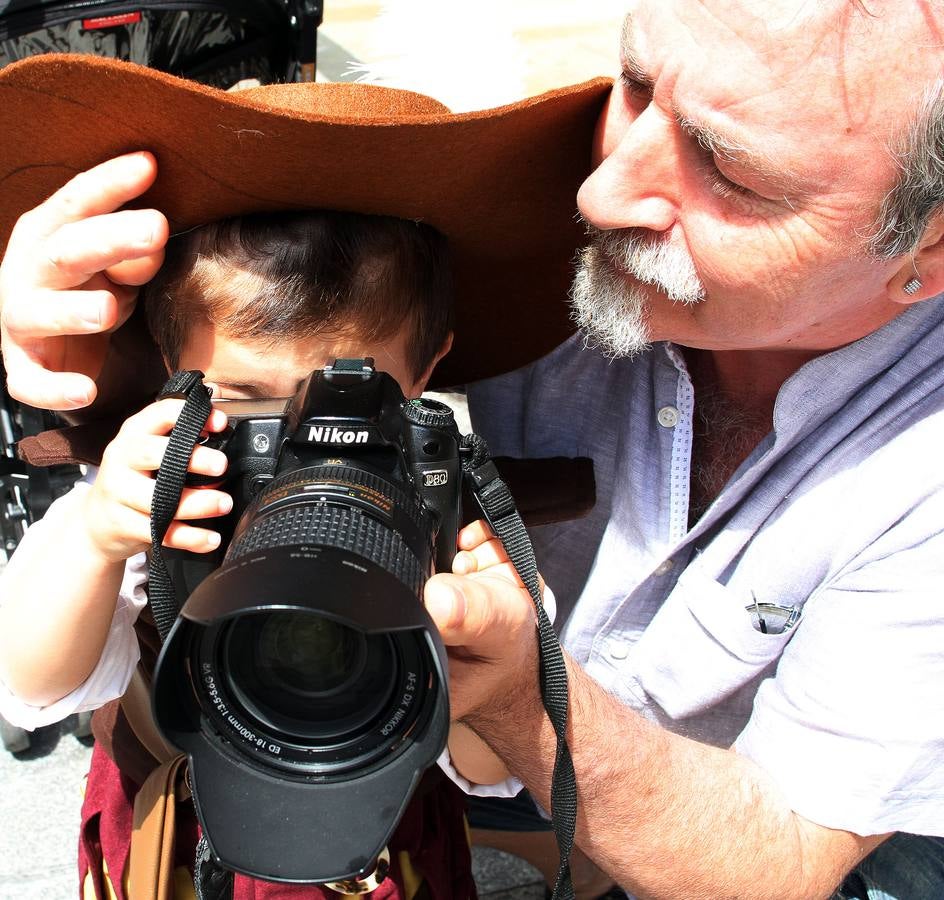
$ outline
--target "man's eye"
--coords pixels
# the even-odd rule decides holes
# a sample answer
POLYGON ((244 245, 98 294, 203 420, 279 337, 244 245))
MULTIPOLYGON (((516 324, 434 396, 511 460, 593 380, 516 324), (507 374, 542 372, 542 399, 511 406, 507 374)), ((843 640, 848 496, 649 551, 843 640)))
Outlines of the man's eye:
POLYGON ((648 103, 652 98, 652 86, 636 79, 625 72, 621 72, 619 78, 626 94, 634 100, 648 103))
POLYGON ((755 193, 748 188, 730 179, 723 174, 713 161, 709 161, 704 167, 706 180, 714 193, 724 198, 732 197, 736 195, 747 196, 755 193))

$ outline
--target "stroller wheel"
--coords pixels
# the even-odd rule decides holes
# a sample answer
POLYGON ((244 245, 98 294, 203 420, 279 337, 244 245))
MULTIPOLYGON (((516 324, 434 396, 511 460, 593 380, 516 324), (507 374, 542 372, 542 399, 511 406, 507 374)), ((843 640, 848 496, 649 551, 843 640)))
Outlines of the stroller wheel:
POLYGON ((22 752, 29 749, 30 745, 30 737, 28 732, 9 723, 0 716, 0 735, 4 748, 11 753, 15 753, 22 752))

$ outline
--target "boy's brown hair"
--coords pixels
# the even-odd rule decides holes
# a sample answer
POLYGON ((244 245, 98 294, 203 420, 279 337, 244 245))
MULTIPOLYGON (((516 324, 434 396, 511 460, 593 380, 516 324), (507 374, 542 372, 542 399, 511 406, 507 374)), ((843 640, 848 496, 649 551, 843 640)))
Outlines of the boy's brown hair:
POLYGON ((192 325, 205 322, 231 338, 270 343, 325 335, 331 338, 375 343, 395 336, 406 324, 411 334, 407 349, 409 366, 417 379, 426 371, 447 338, 452 326, 452 281, 446 239, 432 227, 405 219, 323 210, 256 214, 213 222, 172 238, 168 244, 164 266, 142 292, 149 328, 167 363, 175 369, 192 325))

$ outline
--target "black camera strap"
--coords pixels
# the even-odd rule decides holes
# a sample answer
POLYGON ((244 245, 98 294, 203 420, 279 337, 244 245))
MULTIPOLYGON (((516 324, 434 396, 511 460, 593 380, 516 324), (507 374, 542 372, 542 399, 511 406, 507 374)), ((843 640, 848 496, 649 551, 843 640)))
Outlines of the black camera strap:
POLYGON ((474 433, 462 437, 464 474, 493 532, 503 545, 516 571, 530 594, 536 612, 539 649, 539 676, 543 704, 556 734, 557 742, 551 789, 551 815, 559 851, 560 861, 552 900, 570 900, 574 897, 569 860, 574 845, 577 799, 575 771, 566 738, 569 699, 566 668, 560 643, 542 603, 537 566, 531 542, 510 490, 500 476, 483 439, 474 433))
MULTIPOLYGON (((155 479, 150 521, 152 543, 148 571, 148 597, 161 642, 165 641, 180 611, 175 589, 163 556, 163 540, 177 510, 184 487, 191 455, 212 410, 211 393, 203 383, 203 373, 196 370, 174 372, 156 399, 179 398, 185 402, 172 431, 155 479)), ((198 900, 225 900, 232 897, 232 873, 218 865, 213 858, 206 837, 202 834, 196 849, 194 888, 198 900)))
POLYGON ((169 442, 156 476, 150 519, 151 543, 148 578, 148 594, 153 616, 162 642, 165 640, 180 611, 173 583, 163 558, 163 540, 176 512, 184 486, 191 455, 211 412, 211 393, 203 383, 203 373, 199 371, 181 371, 172 375, 159 394, 157 399, 176 398, 184 399, 184 406, 169 437, 169 442))

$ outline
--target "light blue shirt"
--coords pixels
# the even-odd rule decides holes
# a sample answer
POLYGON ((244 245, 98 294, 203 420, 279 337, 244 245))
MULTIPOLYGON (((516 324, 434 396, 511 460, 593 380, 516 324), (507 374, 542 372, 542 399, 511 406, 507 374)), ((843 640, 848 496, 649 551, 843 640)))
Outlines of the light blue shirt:
POLYGON ((773 430, 748 457, 692 531, 687 527, 694 393, 683 359, 675 347, 662 343, 632 360, 608 361, 575 337, 527 368, 468 387, 472 423, 495 455, 593 457, 599 497, 593 512, 583 520, 533 529, 540 569, 556 594, 563 643, 587 672, 625 703, 675 732, 716 746, 734 746, 771 773, 794 810, 823 825, 865 834, 899 830, 944 836, 944 308, 944 298, 918 303, 873 335, 810 361, 783 385, 775 405, 773 430), (797 612, 799 621, 779 634, 775 615, 767 635, 754 626, 768 604, 797 612))

